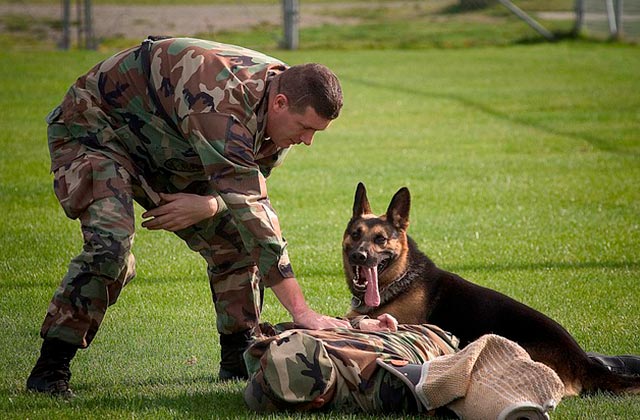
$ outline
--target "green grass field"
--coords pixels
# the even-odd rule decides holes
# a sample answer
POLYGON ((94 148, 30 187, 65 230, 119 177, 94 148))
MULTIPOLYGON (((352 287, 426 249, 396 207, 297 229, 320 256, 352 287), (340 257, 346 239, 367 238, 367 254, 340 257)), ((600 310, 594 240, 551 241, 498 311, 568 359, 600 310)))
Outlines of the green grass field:
MULTIPOLYGON (((327 64, 341 77, 346 98, 343 114, 326 133, 319 134, 313 147, 296 149, 269 180, 270 195, 281 219, 295 269, 312 308, 337 317, 348 311, 348 294, 341 271, 340 243, 358 180, 366 183, 374 211, 383 212, 396 189, 409 186, 413 199, 411 235, 436 263, 480 284, 500 290, 548 314, 565 326, 588 351, 640 354, 640 140, 638 132, 640 125, 640 55, 636 46, 568 43, 444 50, 376 50, 271 52, 290 63, 317 61, 327 64)), ((203 262, 172 235, 139 230, 134 249, 138 262, 138 276, 112 307, 94 344, 74 359, 72 385, 78 396, 71 403, 25 393, 24 382, 41 346, 38 331, 52 293, 81 243, 77 222, 66 220, 53 195, 48 165, 44 116, 60 100, 68 85, 106 52, 0 52, 0 255, 0 417, 20 419, 81 418, 219 418, 252 417, 242 404, 242 383, 217 384, 218 349, 215 322, 203 262)), ((640 397, 598 397, 565 399, 552 416, 557 419, 640 418, 640 397)), ((272 322, 289 319, 268 292, 263 318, 272 322)), ((358 416, 334 415, 321 418, 352 419, 358 416)))

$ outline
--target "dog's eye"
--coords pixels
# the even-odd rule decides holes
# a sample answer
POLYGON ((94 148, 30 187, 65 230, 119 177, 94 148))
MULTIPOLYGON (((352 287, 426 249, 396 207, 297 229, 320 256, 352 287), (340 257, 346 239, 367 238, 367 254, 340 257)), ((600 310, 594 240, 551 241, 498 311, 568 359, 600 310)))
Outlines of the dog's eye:
POLYGON ((382 235, 378 235, 374 240, 375 244, 381 246, 386 244, 387 240, 387 238, 382 235))
POLYGON ((357 241, 361 238, 361 232, 358 230, 351 232, 350 236, 352 240, 357 241))

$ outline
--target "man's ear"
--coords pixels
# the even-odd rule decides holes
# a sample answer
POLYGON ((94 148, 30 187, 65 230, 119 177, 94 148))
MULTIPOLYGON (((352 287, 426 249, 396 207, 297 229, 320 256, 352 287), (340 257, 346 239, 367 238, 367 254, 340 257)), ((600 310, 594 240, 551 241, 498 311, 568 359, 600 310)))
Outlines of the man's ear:
POLYGON ((316 397, 311 403, 311 407, 312 405, 313 409, 318 409, 322 407, 325 403, 326 401, 324 397, 322 396, 318 396, 320 397, 316 397))
POLYGON ((282 93, 277 93, 274 98, 272 105, 274 110, 281 111, 287 109, 289 106, 289 101, 287 96, 282 93))

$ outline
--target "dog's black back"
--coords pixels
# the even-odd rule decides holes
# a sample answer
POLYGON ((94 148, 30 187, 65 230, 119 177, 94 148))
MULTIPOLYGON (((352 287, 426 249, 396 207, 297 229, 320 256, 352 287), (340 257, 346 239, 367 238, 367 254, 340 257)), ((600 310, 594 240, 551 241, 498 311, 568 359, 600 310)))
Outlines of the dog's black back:
POLYGON ((516 342, 528 351, 532 359, 543 363, 552 368, 563 381, 568 395, 597 391, 620 392, 630 391, 637 393, 640 389, 640 377, 629 377, 613 373, 600 364, 592 360, 569 333, 558 323, 540 312, 497 291, 474 284, 453 273, 438 268, 431 260, 418 250, 414 240, 409 240, 411 260, 410 265, 414 267, 425 267, 422 286, 429 290, 426 305, 429 309, 425 321, 452 332, 460 339, 462 347, 488 333, 500 335, 516 342))

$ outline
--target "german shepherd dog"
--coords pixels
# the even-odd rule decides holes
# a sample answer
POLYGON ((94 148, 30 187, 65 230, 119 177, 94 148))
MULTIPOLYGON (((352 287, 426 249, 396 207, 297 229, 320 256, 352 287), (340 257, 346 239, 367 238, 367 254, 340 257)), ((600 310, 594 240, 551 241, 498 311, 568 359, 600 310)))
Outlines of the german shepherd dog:
POLYGON ((511 339, 525 348, 533 359, 549 366, 558 374, 565 386, 565 396, 600 391, 616 393, 640 393, 640 376, 622 374, 608 369, 605 365, 590 357, 561 325, 543 314, 499 292, 472 283, 457 275, 438 268, 430 259, 417 248, 416 243, 406 234, 409 225, 410 195, 408 188, 402 188, 394 195, 385 214, 380 216, 372 214, 364 185, 360 182, 356 191, 352 217, 347 226, 343 239, 343 263, 348 285, 352 294, 352 306, 348 316, 367 315, 374 317, 386 313, 393 315, 400 323, 413 324, 432 323, 459 337, 461 348, 485 334, 492 333, 511 339))

